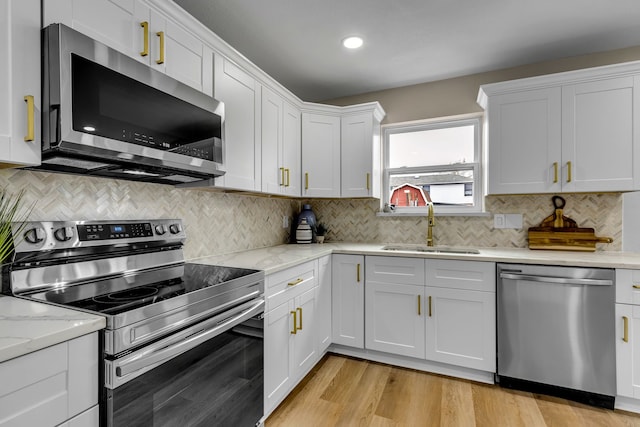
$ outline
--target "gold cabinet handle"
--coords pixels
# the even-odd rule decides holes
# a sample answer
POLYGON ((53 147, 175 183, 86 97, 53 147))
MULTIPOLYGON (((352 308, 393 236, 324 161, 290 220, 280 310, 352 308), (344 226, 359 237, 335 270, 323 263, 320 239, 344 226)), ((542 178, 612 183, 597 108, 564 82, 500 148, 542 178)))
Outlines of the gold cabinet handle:
POLYGON ((628 325, 629 321, 628 317, 624 316, 623 317, 623 340, 624 342, 628 342, 629 341, 628 332, 628 325))
POLYGON ((567 163, 567 181, 568 183, 572 181, 572 163, 573 162, 569 161, 567 163))
POLYGON ((290 185, 290 170, 289 168, 285 168, 286 178, 286 182, 285 187, 289 187, 290 185))
POLYGON ((307 173, 305 173, 305 190, 308 190, 309 186, 309 174, 307 173))
POLYGON ((146 21, 144 21, 140 23, 140 25, 143 29, 143 49, 140 53, 140 55, 144 57, 149 55, 149 23, 146 21))
POLYGON ((632 287, 635 289, 640 289, 640 285, 633 285, 632 287))
POLYGON ((279 185, 282 186, 286 185, 285 184, 285 168, 281 167, 278 169, 280 170, 281 180, 279 185))
POLYGON ((429 296, 428 299, 428 316, 431 317, 432 317, 432 296, 429 296))
POLYGON ((554 162, 553 164, 554 170, 554 176, 553 183, 557 183, 558 181, 558 162, 554 162))
POLYGON ((297 327, 297 330, 302 330, 303 328, 303 323, 302 325, 303 320, 302 319, 302 309, 303 308, 299 307, 295 310, 299 312, 299 327, 297 327))
POLYGON ((422 315, 421 314, 421 295, 418 295, 418 316, 422 315))
POLYGON ((367 173, 366 176, 366 189, 369 190, 370 190, 370 173, 367 173))
POLYGON ((35 116, 35 112, 34 95, 25 95, 24 99, 27 105, 27 132, 25 138, 24 136, 24 141, 27 142, 34 141, 35 137, 35 122, 34 118, 35 116))
POLYGON ((360 282, 360 268, 361 266, 359 262, 357 265, 357 282, 360 282))
POLYGON ((159 37, 159 59, 155 61, 158 64, 163 64, 165 61, 165 36, 164 31, 160 31, 155 34, 159 37))
POLYGON ((293 315, 293 328, 290 332, 290 334, 297 334, 297 312, 293 310, 289 313, 293 315))
POLYGON ((292 282, 288 282, 288 286, 294 286, 302 282, 303 280, 302 278, 298 278, 298 279, 292 282))

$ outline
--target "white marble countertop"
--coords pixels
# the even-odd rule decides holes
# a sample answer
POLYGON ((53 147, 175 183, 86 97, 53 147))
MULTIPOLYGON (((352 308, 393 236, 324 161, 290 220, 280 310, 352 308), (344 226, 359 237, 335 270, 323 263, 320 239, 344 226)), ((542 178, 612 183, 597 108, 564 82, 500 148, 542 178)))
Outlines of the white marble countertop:
POLYGON ((104 317, 42 303, 9 296, 0 296, 0 362, 4 361, 102 329, 107 325, 104 317))
POLYGON ((411 257, 516 263, 587 267, 640 269, 640 253, 601 251, 591 252, 569 251, 534 250, 523 248, 466 248, 479 250, 479 254, 439 253, 429 253, 405 251, 390 251, 381 249, 386 244, 340 243, 326 243, 324 244, 290 244, 261 249, 250 250, 218 256, 206 257, 189 260, 189 262, 264 270, 267 275, 283 270, 301 263, 334 253, 411 257))

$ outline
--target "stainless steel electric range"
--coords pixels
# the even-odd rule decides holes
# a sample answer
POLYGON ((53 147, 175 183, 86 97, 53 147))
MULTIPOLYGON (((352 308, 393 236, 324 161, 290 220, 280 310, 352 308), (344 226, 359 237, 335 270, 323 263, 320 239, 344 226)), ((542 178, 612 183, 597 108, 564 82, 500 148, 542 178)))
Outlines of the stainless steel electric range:
POLYGON ((14 224, 15 255, 4 276, 3 293, 99 314, 106 317, 106 329, 101 332, 102 359, 101 426, 208 426, 219 425, 252 426, 259 424, 263 411, 263 339, 264 273, 260 271, 184 262, 183 246, 186 236, 181 220, 113 221, 30 222, 21 230, 14 224))

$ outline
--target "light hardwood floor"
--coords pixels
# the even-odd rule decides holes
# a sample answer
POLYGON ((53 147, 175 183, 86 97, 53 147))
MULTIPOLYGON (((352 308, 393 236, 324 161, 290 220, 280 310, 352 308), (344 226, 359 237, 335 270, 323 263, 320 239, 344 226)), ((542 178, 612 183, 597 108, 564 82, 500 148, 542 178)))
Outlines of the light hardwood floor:
POLYGON ((483 384, 331 354, 327 354, 266 421, 266 427, 294 426, 298 427, 333 426, 464 426, 494 427, 537 426, 604 426, 609 427, 640 426, 640 415, 591 407, 562 399, 505 389, 496 386, 483 384))

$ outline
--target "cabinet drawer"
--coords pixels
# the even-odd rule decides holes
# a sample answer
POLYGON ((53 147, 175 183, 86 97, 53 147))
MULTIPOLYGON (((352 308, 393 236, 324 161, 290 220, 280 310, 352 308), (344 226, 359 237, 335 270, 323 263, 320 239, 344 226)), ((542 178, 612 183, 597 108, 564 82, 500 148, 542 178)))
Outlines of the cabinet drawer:
POLYGON ((317 271, 317 261, 312 261, 275 273, 266 277, 265 282, 266 306, 264 311, 268 311, 285 302, 316 286, 318 284, 317 271))
POLYGON ((423 286, 425 283, 425 260, 420 258, 385 257, 383 256, 368 256, 364 259, 366 264, 365 277, 367 282, 371 281, 381 283, 405 285, 416 285, 423 286))
POLYGON ((619 303, 640 305, 640 270, 616 269, 616 302, 619 303))
POLYGON ((495 292, 495 263, 491 262, 471 261, 448 260, 426 259, 426 282, 427 286, 441 287, 482 291, 495 292))

